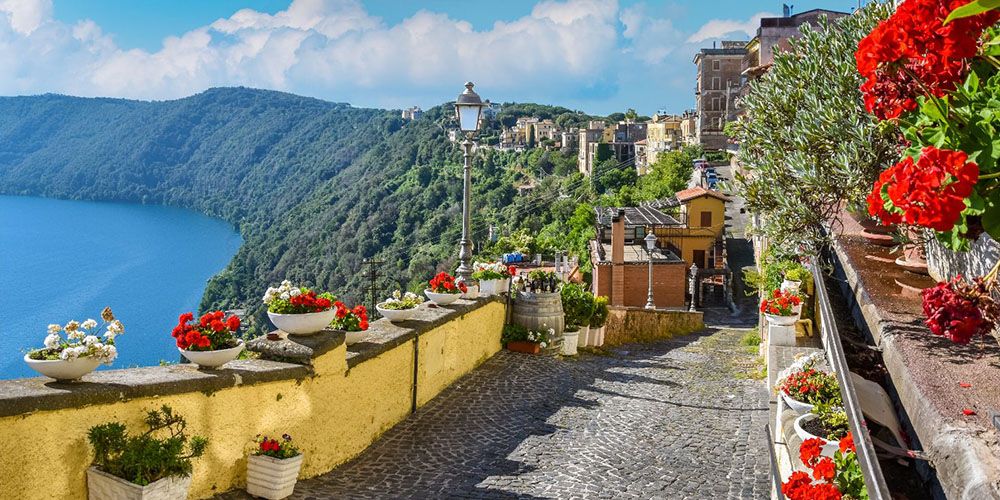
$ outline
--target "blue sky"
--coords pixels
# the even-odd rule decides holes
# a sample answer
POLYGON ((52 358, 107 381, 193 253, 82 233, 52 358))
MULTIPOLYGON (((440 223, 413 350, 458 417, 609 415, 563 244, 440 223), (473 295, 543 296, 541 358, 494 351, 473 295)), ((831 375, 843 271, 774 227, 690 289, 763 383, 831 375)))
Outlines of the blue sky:
MULTIPOLYGON (((748 39, 760 17, 781 13, 781 2, 718 0, 712 2, 688 0, 506 0, 502 1, 304 0, 0 0, 0 60, 14 62, 0 77, 0 95, 16 95, 55 92, 79 95, 159 99, 183 97, 212 86, 242 85, 288 91, 361 106, 400 107, 416 104, 427 107, 452 99, 466 79, 474 80, 483 95, 497 101, 530 101, 550 103, 602 114, 633 107, 648 115, 662 107, 677 112, 693 105, 694 67, 690 60, 697 49, 720 39, 748 39)), ((818 8, 849 11, 858 2, 818 0, 796 4, 795 12, 818 8)))

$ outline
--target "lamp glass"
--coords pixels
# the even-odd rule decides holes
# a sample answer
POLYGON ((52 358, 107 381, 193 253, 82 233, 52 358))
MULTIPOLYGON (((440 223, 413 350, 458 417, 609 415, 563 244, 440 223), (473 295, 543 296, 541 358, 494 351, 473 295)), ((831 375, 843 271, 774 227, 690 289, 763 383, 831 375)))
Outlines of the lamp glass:
POLYGON ((460 129, 464 132, 474 132, 478 130, 482 106, 478 105, 462 105, 460 104, 456 106, 460 124, 460 129))
POLYGON ((652 251, 655 247, 657 239, 655 235, 651 232, 644 238, 648 251, 652 251))

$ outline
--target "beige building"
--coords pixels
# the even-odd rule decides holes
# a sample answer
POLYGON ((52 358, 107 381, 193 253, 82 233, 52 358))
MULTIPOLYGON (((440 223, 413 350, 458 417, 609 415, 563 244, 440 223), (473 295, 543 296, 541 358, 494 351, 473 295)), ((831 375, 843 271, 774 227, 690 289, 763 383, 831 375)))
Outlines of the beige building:
POLYGON ((639 175, 644 175, 649 165, 655 163, 659 154, 663 152, 679 149, 683 144, 681 127, 683 118, 679 116, 663 115, 654 115, 652 122, 646 124, 646 138, 644 144, 644 152, 640 153, 637 146, 637 168, 639 175))
POLYGON ((582 175, 588 176, 591 174, 597 153, 597 146, 601 141, 604 130, 604 123, 597 121, 592 121, 588 123, 587 128, 579 129, 577 142, 578 152, 578 169, 582 175))
POLYGON ((741 73, 743 68, 744 58, 747 53, 746 42, 738 41, 723 41, 720 47, 704 48, 693 58, 697 68, 696 97, 696 140, 707 150, 721 150, 727 147, 727 139, 723 132, 725 124, 735 119, 737 110, 735 101, 741 86, 741 73))

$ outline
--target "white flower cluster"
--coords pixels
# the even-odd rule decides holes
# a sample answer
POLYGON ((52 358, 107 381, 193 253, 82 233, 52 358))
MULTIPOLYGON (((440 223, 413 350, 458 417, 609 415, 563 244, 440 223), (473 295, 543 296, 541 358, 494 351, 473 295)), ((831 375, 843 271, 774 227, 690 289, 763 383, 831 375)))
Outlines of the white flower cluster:
POLYGON ((107 320, 105 332, 99 338, 98 333, 98 322, 93 319, 88 319, 81 323, 74 320, 69 322, 65 325, 51 324, 47 327, 48 334, 45 338, 44 343, 45 348, 57 352, 60 359, 69 360, 80 358, 95 358, 106 364, 110 364, 117 356, 117 350, 114 344, 116 337, 124 333, 124 326, 119 320, 115 319, 109 308, 101 314, 107 320), (66 340, 59 334, 65 332, 66 340))
POLYGON ((424 301, 422 297, 411 292, 407 292, 403 293, 399 290, 395 290, 390 298, 385 300, 380 306, 386 309, 398 310, 405 309, 411 309, 416 307, 424 301))
POLYGON ((532 330, 527 333, 527 341, 532 342, 539 343, 540 347, 544 348, 547 347, 547 340, 555 335, 555 329, 550 328, 546 331, 536 331, 532 330))
POLYGON ((266 304, 270 304, 277 300, 288 300, 292 297, 302 294, 301 287, 295 286, 288 280, 284 280, 277 288, 273 287, 269 287, 266 291, 262 301, 266 304))
POLYGON ((507 266, 501 262, 490 262, 488 263, 478 262, 473 263, 473 275, 478 279, 503 279, 508 277, 508 266, 507 266))

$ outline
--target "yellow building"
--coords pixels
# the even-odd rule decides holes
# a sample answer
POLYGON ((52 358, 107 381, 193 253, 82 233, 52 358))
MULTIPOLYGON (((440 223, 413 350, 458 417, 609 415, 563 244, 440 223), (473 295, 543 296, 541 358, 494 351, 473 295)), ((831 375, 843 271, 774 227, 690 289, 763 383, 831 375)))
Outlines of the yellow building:
POLYGON ((666 212, 676 211, 680 225, 655 227, 654 231, 658 238, 658 247, 670 249, 684 260, 689 268, 691 264, 696 264, 699 269, 720 269, 726 266, 724 255, 725 206, 730 199, 720 192, 699 187, 694 187, 676 193, 674 198, 659 203, 656 207, 666 212))

